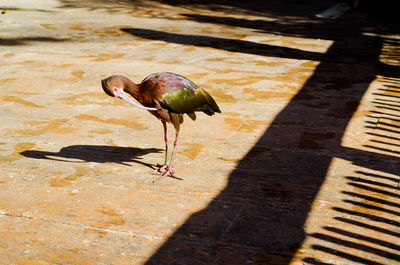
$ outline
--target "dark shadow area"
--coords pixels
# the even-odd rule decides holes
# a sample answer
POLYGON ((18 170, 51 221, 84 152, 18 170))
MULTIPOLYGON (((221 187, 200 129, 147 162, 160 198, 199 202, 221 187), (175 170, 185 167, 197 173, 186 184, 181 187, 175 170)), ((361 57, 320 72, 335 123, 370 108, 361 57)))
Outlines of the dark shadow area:
POLYGON ((0 10, 9 11, 35 11, 49 13, 53 13, 56 11, 42 9, 28 8, 20 8, 14 7, 0 6, 0 10))
POLYGON ((33 150, 22 151, 20 154, 26 157, 38 159, 44 159, 68 162, 79 162, 84 163, 88 162, 105 163, 109 162, 130 166, 128 163, 138 163, 154 169, 155 166, 142 161, 140 157, 150 153, 158 153, 162 151, 161 149, 153 148, 147 148, 145 149, 129 147, 104 146, 88 145, 71 145, 73 146, 64 147, 58 152, 52 152, 33 150))
POLYGON ((68 39, 61 39, 49 37, 23 37, 19 38, 10 38, 4 39, 0 38, 0 45, 14 46, 17 45, 25 45, 29 42, 35 41, 36 42, 59 42, 68 41, 68 39))
MULTIPOLYGON (((336 157, 342 158, 346 160, 350 161, 355 165, 371 169, 388 173, 398 175, 400 170, 397 164, 400 162, 400 158, 395 156, 362 150, 345 147, 342 147, 340 152, 336 154, 336 157), (382 163, 384 161, 387 163, 382 163)), ((377 135, 372 133, 366 133, 369 135, 377 135)))
MULTIPOLYGON (((274 1, 256 0, 252 1, 234 0, 157 0, 153 1, 141 0, 60 0, 62 8, 86 8, 90 10, 96 10, 101 9, 111 13, 116 13, 121 12, 122 7, 124 12, 129 12, 129 9, 135 10, 138 8, 144 8, 152 10, 156 10, 156 12, 152 13, 152 17, 168 17, 168 9, 164 6, 176 6, 190 10, 203 10, 219 12, 224 12, 237 15, 250 15, 267 16, 271 18, 279 18, 283 17, 298 18, 313 18, 315 14, 333 6, 339 1, 333 0, 314 1, 310 0, 288 1, 274 1)), ((358 1, 357 9, 360 10, 361 16, 366 19, 375 20, 398 21, 398 13, 395 4, 389 0, 382 0, 380 1, 358 1)), ((352 5, 355 1, 349 0, 348 3, 352 5)))
POLYGON ((309 52, 295 49, 256 43, 242 40, 228 39, 206 36, 169 33, 155 30, 132 28, 122 28, 121 30, 141 38, 156 40, 160 40, 172 43, 187 45, 192 45, 200 47, 206 47, 224 50, 234 52, 244 53, 258 55, 262 56, 281 57, 293 59, 320 60, 323 57, 317 53, 309 52))
POLYGON ((214 1, 204 0, 158 0, 154 1, 138 0, 104 0, 100 1, 96 0, 59 0, 62 4, 61 8, 86 8, 90 10, 95 10, 100 9, 105 10, 111 13, 120 12, 122 6, 125 12, 129 12, 129 8, 133 9, 142 8, 157 10, 152 17, 168 17, 168 7, 164 7, 167 5, 176 7, 176 6, 190 10, 199 10, 201 9, 219 12, 227 12, 233 14, 266 15, 274 17, 277 16, 312 16, 316 13, 331 6, 336 3, 335 0, 327 0, 315 2, 310 0, 292 1, 290 9, 286 8, 286 5, 275 1, 269 1, 255 0, 250 2, 239 0, 218 0, 214 1))
MULTIPOLYGON (((400 176, 399 157, 340 146, 342 138, 348 124, 370 84, 379 74, 396 80, 400 67, 386 64, 380 61, 380 55, 385 39, 375 35, 397 31, 389 26, 356 19, 350 16, 334 21, 311 20, 298 22, 289 18, 284 23, 264 20, 257 21, 227 17, 214 17, 201 15, 187 15, 188 19, 203 23, 209 23, 251 28, 261 32, 312 38, 330 39, 334 42, 325 54, 320 54, 236 40, 229 40, 212 37, 178 34, 145 29, 121 29, 137 37, 195 46, 208 47, 236 52, 294 59, 319 60, 320 64, 298 93, 278 115, 262 136, 231 173, 226 188, 201 211, 194 213, 145 264, 289 264, 306 237, 304 227, 313 202, 323 183, 333 158, 339 157, 359 166, 400 176), (363 34, 367 27, 369 34, 363 34)), ((380 243, 392 247, 392 243, 366 237, 361 238, 367 243, 357 242, 357 233, 329 228, 329 233, 336 232, 337 236, 326 233, 316 233, 310 236, 317 240, 368 253, 396 262, 400 260, 400 256, 393 251, 384 251, 370 246, 370 243, 380 243), (343 239, 344 233, 354 240, 343 239)), ((375 207, 352 200, 343 201, 350 209, 332 206, 331 211, 340 215, 337 220, 359 223, 360 227, 393 234, 394 232, 341 216, 350 216, 364 220, 371 220, 399 227, 399 222, 394 219, 352 209, 351 205, 379 212, 384 206, 375 207)), ((398 199, 398 191, 380 182, 350 177, 348 187, 357 187, 361 196, 369 192, 380 193, 398 199)), ((366 257, 314 243, 312 249, 353 262, 368 264, 385 264, 366 257)), ((302 262, 316 264, 325 264, 311 257, 303 257, 302 262)), ((288 5, 281 6, 290 10, 292 1, 288 1, 288 5)), ((386 211, 385 214, 397 214, 397 211, 386 211)))

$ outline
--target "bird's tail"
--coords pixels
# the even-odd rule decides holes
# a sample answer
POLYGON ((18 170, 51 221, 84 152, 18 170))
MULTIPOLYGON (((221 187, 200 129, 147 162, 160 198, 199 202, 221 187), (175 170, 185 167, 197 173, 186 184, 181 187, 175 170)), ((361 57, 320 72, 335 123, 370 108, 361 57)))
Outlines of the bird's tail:
POLYGON ((217 104, 210 94, 206 91, 202 89, 202 93, 203 95, 206 100, 207 104, 205 105, 204 106, 202 110, 204 113, 210 116, 214 115, 215 112, 220 113, 221 113, 221 111, 217 104))

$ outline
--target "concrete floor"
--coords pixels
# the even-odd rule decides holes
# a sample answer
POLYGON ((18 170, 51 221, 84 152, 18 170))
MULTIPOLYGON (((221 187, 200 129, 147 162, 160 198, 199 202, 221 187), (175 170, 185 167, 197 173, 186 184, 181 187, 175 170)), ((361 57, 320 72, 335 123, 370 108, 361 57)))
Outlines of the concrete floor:
POLYGON ((332 1, 285 1, 257 1, 248 5, 235 1, 141 1, 16 0, 0 2, 0 185, 0 264, 362 264, 400 264, 400 166, 400 98, 399 27, 370 18, 367 13, 355 10, 334 21, 316 19, 314 15, 332 5, 332 1), (104 94, 99 81, 112 74, 124 74, 139 83, 146 75, 161 71, 181 73, 211 93, 223 112, 212 117, 200 113, 195 123, 187 118, 182 127, 175 171, 183 180, 167 178, 155 183, 154 169, 164 160, 163 125, 150 114, 104 94))

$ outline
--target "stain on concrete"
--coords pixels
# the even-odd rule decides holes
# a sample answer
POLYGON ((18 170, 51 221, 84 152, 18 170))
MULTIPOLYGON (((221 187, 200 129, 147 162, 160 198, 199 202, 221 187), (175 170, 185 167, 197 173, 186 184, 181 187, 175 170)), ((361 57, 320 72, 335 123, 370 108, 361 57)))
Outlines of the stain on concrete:
POLYGON ((102 30, 98 32, 104 33, 108 36, 119 37, 124 35, 125 33, 120 30, 122 28, 127 28, 133 26, 131 25, 119 25, 117 26, 105 27, 101 29, 102 30))
POLYGON ((84 71, 79 70, 77 71, 73 71, 72 70, 71 75, 79 79, 82 79, 85 73, 84 71))
POLYGON ((195 159, 199 154, 204 146, 204 145, 197 143, 192 143, 190 144, 185 144, 188 148, 181 151, 181 153, 190 159, 195 159))
POLYGON ((58 99, 59 100, 66 104, 71 105, 79 105, 86 104, 91 103, 89 104, 106 105, 117 105, 121 102, 113 101, 107 101, 107 103, 101 103, 100 100, 102 100, 107 97, 104 93, 96 92, 83 92, 85 93, 81 93, 58 99), (96 99, 99 101, 92 101, 96 99))
POLYGON ((106 237, 104 236, 108 234, 108 232, 107 231, 91 228, 85 228, 84 232, 85 234, 88 233, 95 234, 100 238, 106 237))
POLYGON ((125 223, 125 219, 122 214, 115 211, 111 206, 103 205, 103 206, 96 208, 95 212, 100 214, 96 216, 95 221, 90 223, 90 225, 97 227, 103 228, 107 228, 111 226, 119 226, 124 224, 125 223))
POLYGON ((121 53, 100 53, 97 58, 96 58, 91 61, 106 61, 116 59, 122 58, 125 54, 121 53))
POLYGON ((112 131, 108 129, 93 129, 88 131, 91 133, 100 134, 107 134, 112 133, 112 131))
POLYGON ((222 157, 218 157, 217 159, 228 162, 232 162, 237 163, 241 160, 239 159, 231 159, 222 157))
POLYGON ((249 77, 234 78, 236 79, 231 78, 227 79, 218 78, 220 79, 210 79, 209 81, 210 83, 225 84, 232 86, 239 86, 248 85, 256 83, 260 81, 266 80, 266 77, 264 76, 247 76, 249 77))
POLYGON ((70 26, 69 29, 74 30, 81 31, 86 29, 81 25, 72 25, 74 26, 70 26))
POLYGON ((16 91, 13 93, 17 94, 24 95, 39 95, 39 93, 26 91, 16 91))
MULTIPOLYGON (((222 62, 232 64, 241 64, 244 62, 238 61, 232 61, 232 58, 234 57, 217 57, 213 58, 207 58, 206 61, 213 62, 222 62)), ((211 49, 213 48, 205 47, 203 48, 211 49)))
POLYGON ((265 128, 265 126, 270 124, 272 122, 266 121, 252 120, 248 120, 232 117, 224 117, 224 122, 230 126, 232 130, 238 131, 242 131, 248 133, 260 128, 265 128))
POLYGON ((222 115, 225 116, 237 117, 243 115, 241 113, 231 112, 223 112, 222 115))
POLYGON ((10 82, 10 83, 15 81, 19 79, 15 78, 6 78, 4 79, 0 79, 0 81, 2 84, 10 82))
POLYGON ((260 90, 252 88, 246 88, 242 90, 244 93, 253 95, 253 98, 248 99, 251 100, 249 101, 260 99, 265 99, 272 98, 276 99, 277 98, 288 99, 295 95, 291 92, 279 92, 260 90))
POLYGON ((71 66, 74 64, 67 63, 66 64, 54 65, 51 66, 53 67, 62 68, 66 68, 71 66))
POLYGON ((76 128, 68 127, 62 127, 67 124, 69 120, 67 119, 54 119, 56 120, 42 121, 32 121, 25 123, 27 124, 28 128, 13 131, 13 135, 15 133, 17 134, 34 136, 48 133, 59 134, 66 134, 71 133, 77 130, 76 128), (29 127, 37 127, 37 129, 30 129, 29 127))
POLYGON ((249 133, 261 128, 265 128, 266 126, 270 125, 271 122, 267 121, 249 120, 245 120, 245 121, 244 125, 243 123, 239 130, 240 131, 247 133, 249 133))
MULTIPOLYGON (((209 75, 209 73, 205 73, 201 72, 200 73, 196 73, 186 74, 185 76, 190 79, 193 80, 200 80, 198 79, 203 78, 209 75)), ((198 84, 200 88, 201 86, 202 88, 202 84, 198 84)))
POLYGON ((13 53, 7 53, 3 54, 4 59, 5 58, 9 58, 15 56, 15 54, 13 53))
POLYGON ((49 263, 40 261, 28 260, 24 260, 22 263, 22 265, 47 265, 51 263, 49 263))
POLYGON ((217 101, 219 101, 233 103, 237 102, 237 99, 233 96, 230 94, 226 92, 221 89, 213 89, 211 93, 213 97, 215 97, 217 101))
POLYGON ((285 64, 285 62, 279 61, 272 61, 256 60, 247 60, 246 63, 251 64, 252 64, 260 66, 267 66, 271 67, 284 66, 285 64))
POLYGON ((239 118, 227 117, 228 118, 224 118, 224 121, 232 130, 236 130, 240 128, 240 127, 244 122, 245 121, 239 118))
POLYGON ((64 187, 72 184, 73 181, 75 181, 88 174, 90 170, 89 168, 81 167, 76 167, 75 170, 75 172, 61 179, 53 178, 49 181, 50 186, 55 187, 64 187))
POLYGON ((102 119, 96 116, 84 114, 76 116, 75 117, 79 119, 92 121, 109 124, 125 126, 126 127, 137 130, 144 130, 148 128, 148 126, 140 123, 136 121, 134 117, 131 118, 131 120, 118 119, 114 118, 106 119, 102 119))
POLYGON ((184 50, 185 54, 187 52, 191 52, 197 50, 195 47, 191 46, 192 47, 185 47, 184 50))
POLYGON ((8 102, 12 102, 16 103, 21 104, 28 107, 43 108, 43 106, 40 106, 34 103, 16 96, 4 96, 0 98, 3 101, 8 102))
POLYGON ((50 29, 56 29, 56 27, 55 26, 51 24, 44 23, 39 25, 41 25, 41 26, 49 30, 50 29))

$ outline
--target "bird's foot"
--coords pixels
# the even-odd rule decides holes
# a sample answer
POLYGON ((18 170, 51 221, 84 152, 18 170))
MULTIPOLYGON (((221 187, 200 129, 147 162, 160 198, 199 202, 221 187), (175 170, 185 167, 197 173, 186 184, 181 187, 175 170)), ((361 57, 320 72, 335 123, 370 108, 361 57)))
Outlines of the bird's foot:
POLYGON ((171 168, 168 169, 168 170, 163 173, 160 177, 162 178, 163 177, 169 177, 180 180, 184 180, 181 178, 176 176, 171 168))
MULTIPOLYGON (((167 172, 170 168, 170 162, 166 162, 165 164, 158 169, 158 173, 159 171, 160 173, 164 171, 165 169, 167 172)), ((166 172, 162 173, 164 174, 166 172)))
POLYGON ((174 170, 173 172, 172 168, 167 167, 166 171, 163 173, 162 173, 161 177, 169 177, 167 176, 175 178, 174 174, 174 170))
POLYGON ((153 180, 153 184, 154 183, 159 180, 165 177, 170 177, 176 179, 183 180, 183 179, 178 177, 174 175, 174 172, 170 166, 170 165, 167 161, 167 163, 158 169, 158 172, 163 172, 160 176, 153 180))

